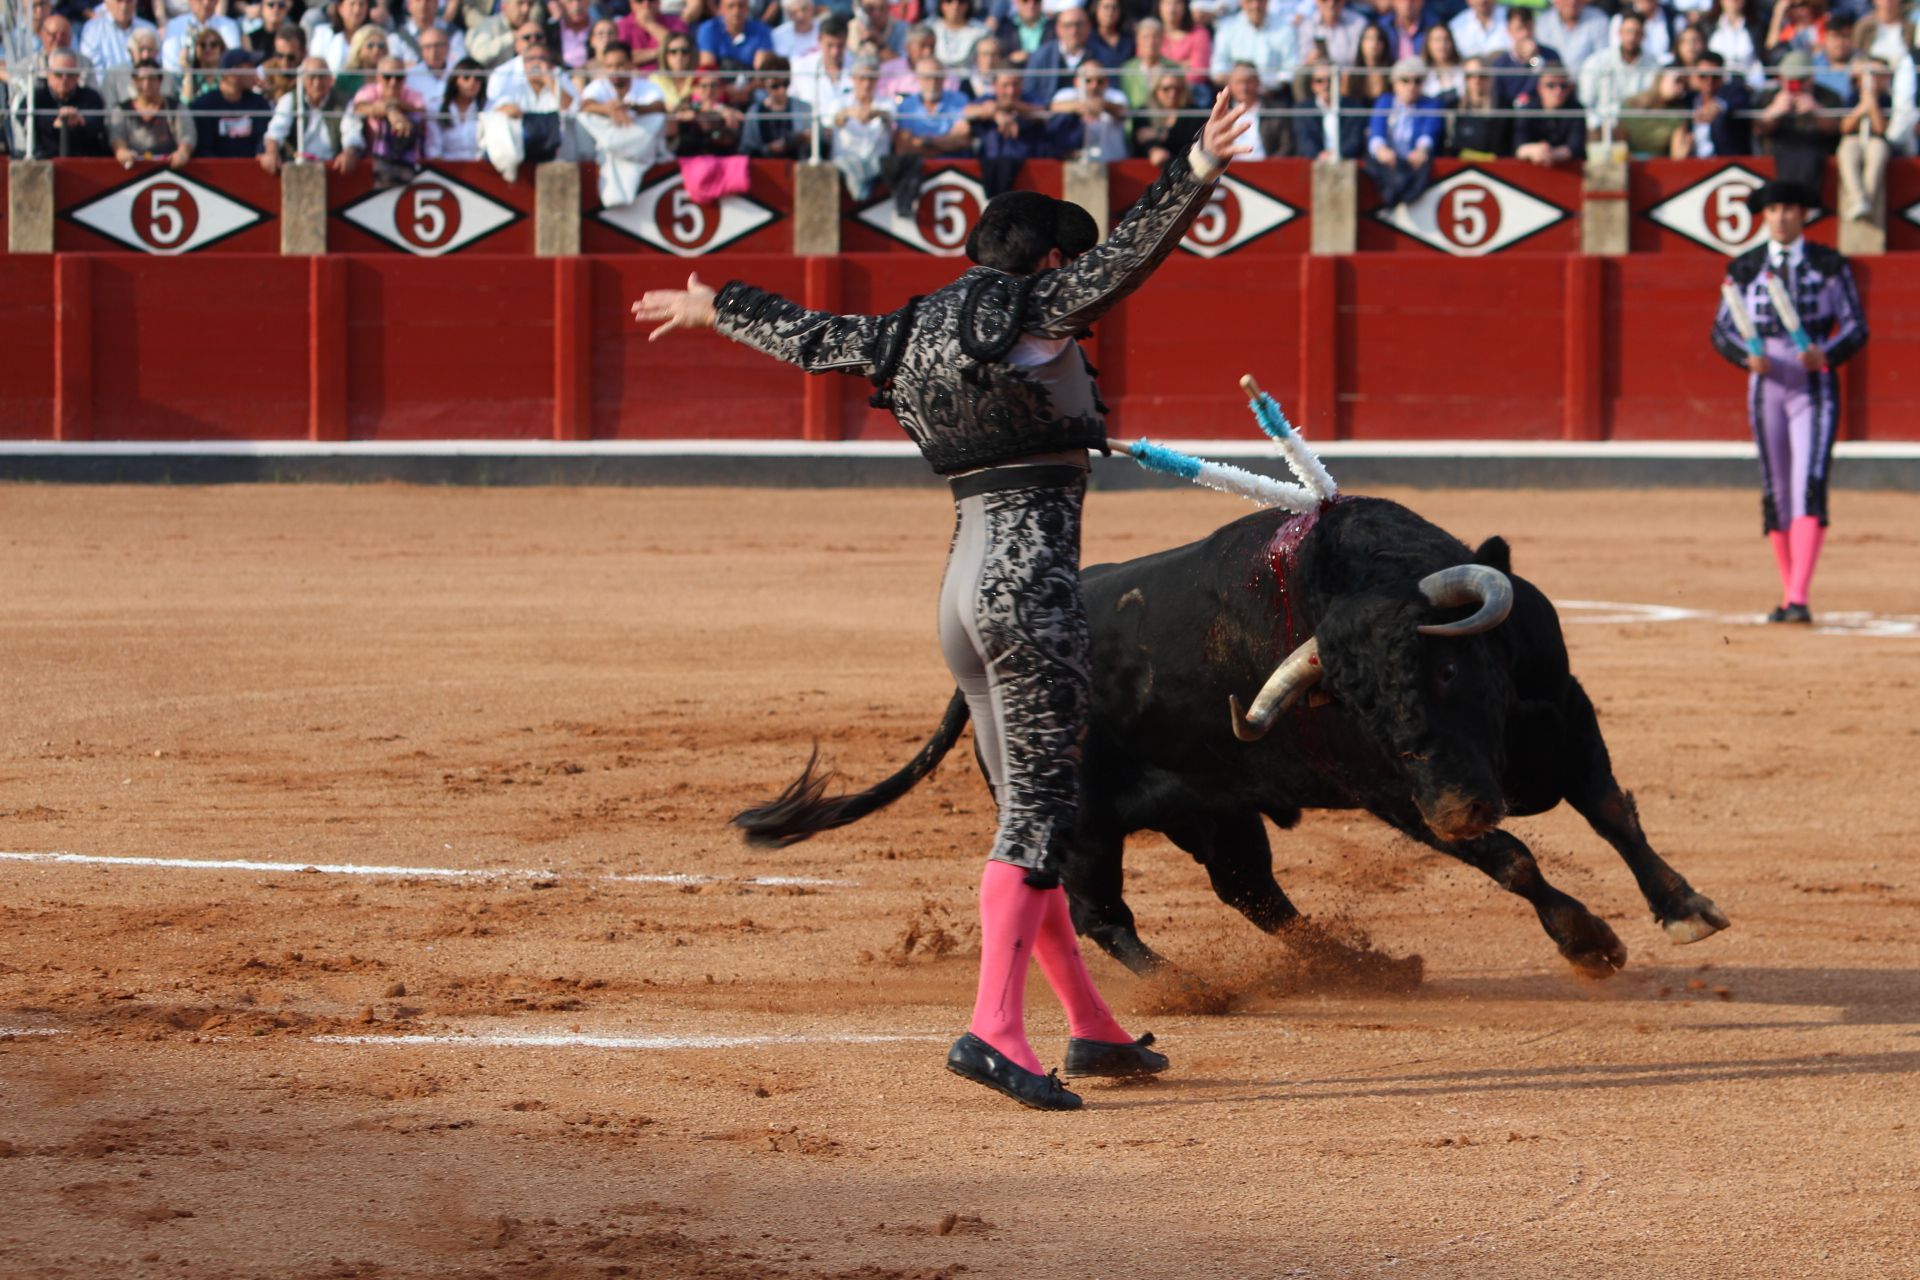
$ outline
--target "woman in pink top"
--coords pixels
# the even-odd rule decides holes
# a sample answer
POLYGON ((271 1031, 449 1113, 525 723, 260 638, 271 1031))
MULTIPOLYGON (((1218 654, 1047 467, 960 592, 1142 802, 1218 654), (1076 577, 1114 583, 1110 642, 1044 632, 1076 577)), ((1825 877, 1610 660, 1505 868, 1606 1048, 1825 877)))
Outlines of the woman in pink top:
POLYGON ((1158 13, 1164 28, 1162 43, 1162 57, 1190 68, 1190 79, 1196 83, 1207 80, 1211 60, 1212 42, 1208 28, 1193 21, 1188 0, 1159 0, 1158 13))
POLYGON ((681 18, 662 14, 659 0, 632 0, 631 12, 620 17, 616 24, 619 38, 630 46, 635 67, 657 65, 661 46, 671 34, 687 34, 688 28, 681 18))

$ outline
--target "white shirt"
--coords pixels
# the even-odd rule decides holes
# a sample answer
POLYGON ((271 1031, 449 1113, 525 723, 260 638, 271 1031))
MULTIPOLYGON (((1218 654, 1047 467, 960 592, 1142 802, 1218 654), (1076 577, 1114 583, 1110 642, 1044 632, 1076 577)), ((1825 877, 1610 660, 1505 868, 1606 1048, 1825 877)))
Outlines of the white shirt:
POLYGON ((800 58, 816 52, 819 46, 818 23, 817 19, 813 29, 803 34, 795 31, 790 23, 784 22, 772 29, 772 38, 775 52, 792 63, 800 58))
MULTIPOLYGON (((290 144, 295 125, 295 101, 302 94, 297 90, 283 96, 277 103, 267 128, 266 137, 279 143, 283 150, 324 162, 333 159, 336 154, 331 132, 326 124, 324 114, 309 102, 302 103, 301 137, 290 144)), ((341 149, 364 151, 364 130, 361 118, 348 109, 340 121, 341 149)))
MULTIPOLYGON (((862 122, 850 117, 835 127, 833 139, 835 157, 860 158, 876 158, 890 154, 893 128, 891 114, 881 107, 870 121, 862 122)), ((851 109, 852 103, 850 98, 844 109, 851 109)))
POLYGON ((172 19, 166 27, 163 38, 161 57, 163 67, 171 71, 177 71, 183 67, 182 54, 190 51, 191 34, 199 28, 210 27, 219 32, 228 49, 239 48, 242 42, 242 35, 238 26, 232 19, 216 14, 203 23, 188 13, 172 19))
MULTIPOLYGON (((1672 59, 1672 37, 1663 11, 1656 11, 1656 15, 1644 21, 1642 46, 1658 63, 1665 64, 1672 59)), ((1623 15, 1616 15, 1610 20, 1609 37, 1611 46, 1617 49, 1619 42, 1619 30, 1623 15)))
MULTIPOLYGON (((1092 122, 1081 116, 1084 126, 1082 149, 1090 159, 1106 162, 1124 159, 1129 155, 1125 123, 1130 104, 1124 93, 1110 87, 1103 91, 1102 99, 1106 104, 1120 108, 1122 114, 1118 117, 1108 114, 1092 122)), ((1058 90, 1051 102, 1051 109, 1056 112, 1083 100, 1080 90, 1076 87, 1058 90)))
POLYGON ((1259 69, 1262 84, 1272 87, 1291 75, 1299 60, 1295 28, 1289 19, 1282 18, 1277 21, 1275 13, 1270 7, 1264 27, 1255 28, 1242 12, 1220 20, 1215 30, 1210 71, 1216 77, 1226 77, 1235 62, 1249 62, 1259 69))
POLYGON ((1483 25, 1476 14, 1469 8, 1454 17, 1448 25, 1460 58, 1488 57, 1510 50, 1511 44, 1507 29, 1505 6, 1496 6, 1491 13, 1488 25, 1483 25))
POLYGON ((1598 51, 1587 60, 1579 73, 1579 94, 1582 104, 1588 108, 1589 127, 1599 128, 1604 116, 1617 114, 1625 100, 1652 87, 1659 71, 1659 62, 1643 48, 1636 59, 1629 61, 1616 47, 1598 51))
POLYGON ((333 70, 337 72, 346 68, 354 33, 339 32, 323 22, 313 31, 309 49, 310 56, 324 59, 333 70))
POLYGON ((596 80, 587 86, 582 95, 582 101, 592 103, 611 103, 617 101, 636 106, 645 106, 665 103, 664 93, 646 75, 634 74, 631 78, 625 94, 621 94, 610 78, 604 77, 596 80))
POLYGON ((155 29, 154 24, 136 16, 129 27, 121 29, 103 7, 97 15, 84 24, 75 43, 77 50, 90 61, 99 72, 132 64, 127 42, 135 31, 155 29))
POLYGON ((549 71, 549 84, 545 90, 536 93, 523 73, 504 86, 503 92, 497 97, 489 90, 487 105, 489 109, 510 103, 519 107, 523 114, 563 112, 573 111, 577 106, 569 76, 549 71))
MULTIPOLYGON (((418 40, 423 33, 409 20, 396 32, 397 42, 392 42, 391 53, 403 58, 411 65, 419 65, 419 60, 415 56, 418 51, 418 40)), ((446 66, 451 67, 467 56, 464 33, 459 31, 448 32, 441 28, 449 37, 449 49, 446 66)))
POLYGON ((481 110, 470 108, 463 112, 445 112, 436 112, 428 118, 426 153, 429 160, 462 161, 483 159, 478 133, 481 110))
POLYGON ((423 63, 418 63, 408 70, 404 84, 406 88, 418 93, 429 110, 438 110, 444 97, 451 68, 435 73, 423 63))
POLYGON ((1539 13, 1535 21, 1535 37, 1538 43, 1557 51, 1570 72, 1577 72, 1591 56, 1610 46, 1608 19, 1602 11, 1591 5, 1584 5, 1573 24, 1565 23, 1556 9, 1549 7, 1539 13))
POLYGON ((516 82, 523 85, 525 81, 523 58, 516 56, 495 67, 488 75, 486 96, 489 106, 493 103, 516 82))
POLYGON ((808 103, 815 115, 823 119, 830 119, 850 103, 852 94, 851 61, 843 58, 840 76, 836 79, 825 74, 820 55, 817 51, 793 62, 791 76, 791 96, 808 103))

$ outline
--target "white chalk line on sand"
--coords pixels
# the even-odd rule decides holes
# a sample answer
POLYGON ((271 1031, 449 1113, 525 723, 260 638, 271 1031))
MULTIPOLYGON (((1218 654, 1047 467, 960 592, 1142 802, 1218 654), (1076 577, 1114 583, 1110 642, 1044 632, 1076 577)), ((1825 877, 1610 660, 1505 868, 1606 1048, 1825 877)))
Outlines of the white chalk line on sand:
POLYGON ((0 1026, 0 1040, 12 1037, 48 1037, 68 1034, 65 1029, 41 1027, 33 1028, 9 1027, 0 1026))
MULTIPOLYGON (((1700 621, 1736 626, 1768 626, 1764 613, 1720 613, 1676 606, 1588 600, 1561 600, 1553 602, 1567 624, 1647 624, 1700 621)), ((1811 629, 1814 634, 1882 638, 1920 638, 1920 615, 1889 615, 1866 612, 1819 612, 1811 629)))
POLYGON ((930 1034, 888 1033, 883 1034, 659 1035, 628 1036, 600 1034, 521 1033, 507 1034, 320 1035, 311 1038, 312 1043, 329 1045, 395 1047, 445 1046, 450 1047, 572 1048, 623 1050, 691 1050, 823 1044, 849 1045, 912 1042, 942 1042, 950 1037, 930 1034))
MULTIPOLYGON (((189 858, 92 855, 61 852, 0 852, 0 860, 8 861, 138 868, 169 868, 195 870, 220 870, 372 876, 388 878, 473 878, 556 879, 566 874, 552 870, 465 868, 281 862, 243 859, 195 859, 189 858)), ((763 887, 855 887, 859 881, 807 877, 781 876, 734 877, 677 873, 607 874, 590 877, 598 881, 676 885, 735 884, 763 887)))

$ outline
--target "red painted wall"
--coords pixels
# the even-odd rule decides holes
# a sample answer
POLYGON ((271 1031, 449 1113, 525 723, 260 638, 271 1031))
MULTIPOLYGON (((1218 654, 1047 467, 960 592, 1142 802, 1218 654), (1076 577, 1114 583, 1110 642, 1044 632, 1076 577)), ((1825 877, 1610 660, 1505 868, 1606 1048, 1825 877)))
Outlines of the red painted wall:
MULTIPOLYGON (((0 257, 0 438, 135 439, 719 438, 898 439, 891 417, 868 407, 865 379, 805 376, 706 335, 649 345, 627 311, 645 289, 742 277, 823 310, 876 313, 947 283, 965 262, 951 255, 981 203, 974 165, 934 166, 917 220, 901 225, 848 200, 840 258, 792 257, 792 169, 759 163, 724 229, 712 206, 689 208, 672 167, 646 176, 650 218, 617 229, 600 217, 593 169, 583 171, 583 258, 533 257, 533 182, 505 183, 486 166, 449 166, 387 215, 417 254, 350 221, 350 212, 380 207, 365 173, 330 181, 329 256, 279 257, 279 186, 247 161, 192 164, 184 174, 71 161, 57 168, 57 255, 0 257), (180 223, 147 209, 140 227, 97 230, 80 215, 154 182, 195 182, 204 206, 180 223)), ((1117 434, 1196 438, 1244 434, 1235 379, 1254 371, 1309 433, 1325 438, 1744 439, 1740 376, 1712 354, 1705 340, 1726 255, 1712 248, 1717 228, 1735 237, 1745 229, 1734 196, 1702 197, 1712 183, 1768 176, 1766 160, 1636 165, 1629 194, 1634 254, 1617 260, 1579 255, 1580 175, 1519 164, 1440 165, 1441 215, 1420 234, 1374 217, 1365 194, 1358 254, 1310 257, 1310 167, 1296 160, 1235 167, 1232 186, 1144 290, 1104 318, 1088 341, 1117 434), (1676 230, 1658 220, 1692 200, 1696 216, 1676 230)), ((1845 434, 1852 439, 1920 439, 1920 251, 1920 227, 1894 217, 1888 257, 1855 261, 1875 337, 1845 373, 1845 434)), ((1124 207, 1154 176, 1143 162, 1110 170, 1114 207, 1124 207)), ((1891 207, 1920 205, 1920 162, 1890 172, 1891 207)), ((1021 179, 1036 190, 1060 191, 1060 165, 1036 164, 1021 179)), ((1837 227, 1829 216, 1811 234, 1830 243, 1837 227)))

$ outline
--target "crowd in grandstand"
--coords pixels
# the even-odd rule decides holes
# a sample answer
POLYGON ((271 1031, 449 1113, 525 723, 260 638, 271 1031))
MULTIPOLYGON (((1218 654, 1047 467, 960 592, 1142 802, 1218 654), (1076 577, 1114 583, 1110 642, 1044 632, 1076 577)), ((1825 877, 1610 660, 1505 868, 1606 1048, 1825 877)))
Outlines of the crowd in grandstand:
POLYGON ((339 0, 33 0, 34 47, 4 74, 32 80, 33 153, 189 163, 194 156, 254 156, 269 170, 298 157, 347 170, 364 161, 393 181, 431 160, 491 159, 510 177, 524 161, 572 153, 627 172, 661 159, 733 155, 831 159, 858 193, 882 179, 895 187, 927 157, 972 156, 1000 180, 1027 158, 1161 159, 1188 146, 1216 94, 1260 107, 1245 136, 1255 155, 1360 160, 1391 204, 1418 194, 1432 159, 1446 155, 1567 163, 1604 135, 1642 156, 1775 155, 1788 176, 1810 176, 1834 154, 1867 191, 1888 156, 1916 148, 1915 18, 1897 0, 1727 0, 1553 0, 1544 6, 1479 0, 1077 0, 339 0))

